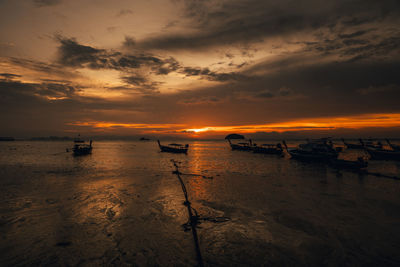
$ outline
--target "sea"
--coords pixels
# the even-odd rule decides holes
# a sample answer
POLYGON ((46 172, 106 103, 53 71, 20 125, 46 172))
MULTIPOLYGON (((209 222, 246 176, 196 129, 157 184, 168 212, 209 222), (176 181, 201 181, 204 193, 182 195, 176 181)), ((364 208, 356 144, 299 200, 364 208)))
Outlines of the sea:
MULTIPOLYGON (((257 154, 243 151, 232 151, 227 142, 222 141, 190 141, 188 154, 161 153, 155 141, 94 141, 92 155, 74 157, 70 151, 72 143, 64 141, 28 141, 0 142, 0 266, 200 266, 192 232, 188 224, 188 212, 182 188, 173 163, 177 164, 180 175, 187 190, 188 198, 199 219, 196 227, 203 266, 400 266, 400 179, 400 161, 369 161, 368 172, 362 173, 336 169, 324 163, 301 162, 285 156, 257 154)), ((339 156, 352 161, 363 155, 363 151, 349 150, 339 156)), ((299 142, 292 141, 287 144, 294 148, 299 142)))

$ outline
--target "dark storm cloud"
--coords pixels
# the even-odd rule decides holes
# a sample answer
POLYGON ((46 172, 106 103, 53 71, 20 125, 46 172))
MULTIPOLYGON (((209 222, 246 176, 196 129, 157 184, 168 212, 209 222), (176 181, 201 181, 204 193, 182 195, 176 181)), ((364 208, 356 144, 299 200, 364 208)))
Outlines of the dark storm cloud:
POLYGON ((326 56, 327 55, 336 55, 346 60, 358 60, 363 59, 376 60, 382 57, 400 57, 400 30, 396 29, 391 29, 389 34, 384 35, 375 29, 370 29, 372 30, 355 32, 347 34, 321 34, 318 41, 312 42, 301 42, 305 47, 303 52, 311 52, 326 56))
POLYGON ((147 82, 147 79, 143 78, 145 77, 135 76, 129 76, 127 77, 123 77, 122 79, 128 83, 134 85, 142 85, 147 82))
MULTIPOLYGON (((253 118, 255 123, 262 120, 278 121, 287 118, 291 119, 317 116, 336 116, 358 114, 386 112, 400 112, 397 101, 400 97, 400 77, 397 71, 400 67, 400 61, 394 58, 377 62, 373 60, 361 61, 338 61, 318 62, 314 55, 290 55, 272 62, 269 60, 250 67, 238 74, 246 78, 234 79, 230 78, 225 84, 194 90, 182 91, 168 96, 160 94, 156 97, 143 97, 144 108, 157 107, 157 112, 165 112, 172 106, 179 108, 180 104, 185 105, 183 109, 174 111, 170 109, 169 115, 186 113, 195 116, 206 117, 221 123, 233 120, 238 123, 249 123, 253 118), (218 118, 212 115, 218 113, 218 118)), ((179 72, 186 75, 205 79, 213 73, 206 68, 180 67, 179 72)), ((132 85, 137 86, 146 81, 133 76, 132 85)))
POLYGON ((83 64, 89 63, 92 68, 99 65, 104 65, 108 61, 104 58, 101 57, 105 52, 104 50, 96 49, 92 47, 83 45, 77 43, 75 39, 71 39, 60 37, 62 36, 56 36, 60 43, 59 52, 59 63, 60 63, 66 66, 77 67, 82 67, 82 63, 83 64))
MULTIPOLYGON (((400 77, 397 70, 400 69, 400 61, 384 62, 379 63, 369 62, 329 62, 313 64, 307 66, 294 64, 287 68, 277 69, 264 75, 254 76, 249 80, 217 85, 192 91, 182 91, 170 96, 159 95, 157 103, 174 103, 174 99, 179 99, 179 103, 192 110, 185 111, 195 117, 198 116, 213 120, 218 124, 223 124, 232 121, 236 123, 250 124, 260 122, 275 122, 289 119, 312 118, 318 116, 344 116, 373 113, 400 113, 398 102, 400 95, 400 77), (217 118, 212 114, 218 114, 217 118)), ((269 71, 269 63, 265 63, 264 68, 269 71)), ((257 66, 257 73, 261 70, 263 66, 257 66)))
POLYGON ((159 75, 165 75, 173 71, 175 71, 180 67, 178 62, 172 57, 164 59, 150 54, 140 53, 134 54, 124 54, 120 52, 110 51, 103 49, 98 49, 90 46, 79 44, 74 38, 66 38, 61 36, 57 36, 57 40, 61 43, 58 49, 58 63, 64 66, 76 68, 88 68, 97 70, 100 69, 112 69, 120 71, 123 74, 121 80, 127 84, 134 86, 125 87, 124 92, 128 87, 133 91, 139 91, 143 93, 154 93, 158 92, 157 87, 161 84, 158 82, 150 81, 149 78, 137 74, 133 75, 132 72, 145 69, 149 72, 159 75))
POLYGON ((400 77, 397 70, 400 68, 400 60, 396 59, 378 62, 370 61, 364 61, 356 62, 354 61, 313 63, 308 65, 304 64, 297 64, 299 62, 307 60, 303 58, 288 58, 281 61, 273 62, 266 62, 257 65, 247 70, 249 73, 265 71, 267 74, 258 77, 258 79, 253 79, 249 85, 254 85, 248 87, 263 88, 280 88, 284 87, 294 89, 300 89, 312 97, 313 94, 317 94, 328 91, 333 94, 338 93, 353 93, 360 88, 367 88, 370 86, 381 86, 391 84, 400 85, 400 77), (259 86, 254 86, 256 82, 259 86))
POLYGON ((179 72, 187 76, 198 76, 211 81, 218 81, 222 82, 229 81, 244 80, 248 78, 244 75, 239 73, 234 72, 226 73, 220 73, 212 71, 211 72, 208 68, 204 68, 184 67, 183 68, 179 70, 179 72))
MULTIPOLYGON (((185 14, 192 28, 197 29, 197 33, 171 34, 149 38, 137 43, 138 47, 162 49, 204 49, 211 46, 230 45, 237 43, 249 43, 261 41, 266 38, 279 36, 281 38, 288 35, 303 32, 311 32, 319 30, 337 30, 341 31, 343 27, 356 26, 373 22, 382 22, 385 18, 397 21, 400 13, 400 2, 395 0, 376 1, 372 0, 358 0, 324 1, 310 0, 301 2, 288 0, 279 2, 254 0, 240 1, 223 1, 219 2, 190 0, 185 2, 185 14)), ((362 35, 363 30, 359 30, 358 34, 362 35)))
MULTIPOLYGON (((275 122, 283 120, 319 116, 329 116, 383 112, 400 112, 398 102, 400 95, 400 80, 396 71, 400 66, 400 62, 384 62, 380 64, 347 62, 337 63, 337 62, 298 67, 294 65, 286 69, 255 77, 250 80, 223 84, 192 91, 188 90, 170 94, 152 94, 134 99, 127 99, 118 102, 94 97, 83 97, 78 94, 79 88, 68 83, 47 81, 40 83, 24 83, 16 81, 0 82, 0 111, 14 114, 13 119, 6 122, 13 126, 13 120, 28 125, 33 129, 41 129, 47 125, 57 125, 62 130, 66 122, 89 120, 102 121, 132 121, 132 117, 128 118, 131 111, 138 111, 147 115, 138 119, 144 122, 173 123, 179 120, 207 117, 207 123, 218 125, 229 124, 243 124, 275 122), (303 94, 304 98, 292 99, 293 96, 303 94), (48 121, 46 125, 40 124, 44 120, 48 121), (58 98, 61 100, 49 100, 48 98, 58 98)), ((148 81, 132 74, 132 86, 142 85, 148 81)), ((258 70, 264 68, 259 64, 258 70)))
POLYGON ((17 66, 37 72, 64 77, 65 79, 69 78, 73 78, 79 76, 75 73, 70 71, 67 71, 62 65, 54 64, 47 63, 33 60, 12 57, 10 58, 6 58, 3 60, 9 64, 11 64, 17 66))
POLYGON ((363 30, 359 30, 361 31, 352 32, 354 33, 344 34, 340 34, 338 35, 339 37, 344 39, 348 38, 352 38, 361 36, 367 33, 369 31, 363 30))
MULTIPOLYGON (((126 54, 119 52, 115 52, 94 48, 90 46, 79 44, 74 38, 65 38, 61 36, 57 36, 57 40, 61 43, 58 49, 58 63, 65 66, 79 68, 85 67, 93 69, 113 69, 125 72, 129 72, 136 69, 145 68, 149 68, 153 74, 160 75, 166 75, 172 72, 176 72, 184 74, 187 76, 198 76, 211 81, 219 81, 221 82, 237 80, 242 80, 246 78, 245 76, 234 72, 226 73, 222 73, 211 71, 207 68, 185 67, 172 57, 166 58, 157 57, 151 54, 140 53, 136 54, 126 54)), ((145 84, 134 77, 131 81, 126 76, 123 80, 128 83, 137 85, 145 84)), ((134 42, 132 38, 126 37, 125 41, 126 45, 134 42)), ((146 87, 150 88, 156 87, 157 83, 153 82, 151 86, 146 87)), ((148 86, 150 84, 146 82, 148 86)))
MULTIPOLYGON (((125 87, 126 88, 121 91, 138 91, 145 94, 148 93, 158 93, 158 86, 163 83, 151 81, 150 80, 144 77, 137 75, 132 75, 130 76, 126 76, 121 78, 124 82, 128 84, 134 86, 129 88, 125 87)), ((114 90, 116 89, 115 87, 114 90)))
MULTIPOLYGON (((284 0, 280 1, 245 0, 215 1, 176 1, 185 4, 184 17, 174 17, 170 24, 160 30, 160 35, 153 34, 147 39, 136 39, 127 35, 122 47, 112 50, 81 43, 75 39, 57 35, 58 48, 57 61, 52 64, 17 58, 1 58, 4 68, 0 76, 0 113, 13 115, 2 118, 2 124, 21 129, 65 129, 65 123, 77 121, 96 121, 158 123, 173 123, 177 122, 222 125, 256 124, 326 116, 344 116, 373 113, 400 113, 398 102, 400 95, 400 28, 400 2, 396 0, 350 0, 328 1, 311 0, 303 1, 284 0), (115 70, 123 83, 119 85, 98 83, 102 90, 96 92, 93 83, 87 93, 79 83, 85 83, 84 71, 79 74, 80 68, 95 70, 115 70), (159 93, 174 87, 182 77, 191 77, 188 90, 172 90, 167 94, 159 93), (102 94, 104 90, 123 92, 123 97, 114 98, 88 97, 89 93, 102 94), (187 51, 180 53, 179 49, 189 49, 193 52, 202 51, 193 57, 187 51), (204 56, 198 67, 193 61, 200 56, 204 56), (168 49, 175 50, 173 56, 168 54, 168 49), (213 61, 217 63, 207 66, 202 64, 213 61), (250 57, 254 54, 253 60, 239 57, 250 57), (196 79, 203 81, 197 83, 191 81, 196 79), (169 77, 174 83, 168 85, 169 77), (158 80, 167 82, 162 85, 158 80)), ((116 10, 110 14, 123 16, 131 14, 130 10, 116 10)), ((61 1, 35 1, 39 6, 52 5, 61 1)), ((76 35, 83 34, 77 30, 76 35)))
POLYGON ((75 95, 76 91, 75 87, 72 86, 67 84, 53 83, 43 83, 38 89, 37 91, 39 95, 47 96, 52 97, 71 97, 75 95))
POLYGON ((33 83, 24 83, 20 81, 10 80, 6 79, 2 80, 0 78, 0 87, 1 95, 6 99, 13 97, 19 96, 23 95, 23 96, 35 98, 40 96, 43 97, 69 98, 73 97, 78 90, 74 87, 68 84, 58 83, 53 82, 33 83))
POLYGON ((108 51, 104 49, 99 49, 89 46, 80 44, 73 38, 67 38, 60 36, 55 36, 61 45, 58 48, 58 63, 65 66, 72 67, 87 67, 93 69, 113 69, 117 70, 132 69, 136 69, 145 66, 153 68, 157 72, 162 68, 162 72, 167 72, 164 70, 172 69, 172 70, 176 68, 177 62, 173 58, 163 59, 153 55, 144 53, 130 54, 124 54, 120 52, 108 51))
POLYGON ((47 6, 51 6, 56 5, 62 2, 60 1, 62 0, 33 0, 34 4, 39 7, 47 6))
POLYGON ((10 80, 16 78, 22 77, 21 75, 9 73, 0 73, 0 80, 10 80))
POLYGON ((125 101, 113 101, 97 97, 82 96, 78 94, 79 90, 79 86, 72 86, 68 84, 58 83, 25 83, 20 81, 0 80, 0 114, 10 114, 10 116, 3 116, 1 122, 5 127, 1 131, 12 135, 25 136, 34 134, 45 135, 52 133, 63 133, 65 130, 77 127, 69 127, 68 123, 80 121, 87 119, 105 121, 128 120, 132 118, 132 114, 140 113, 144 108, 141 103, 135 103, 129 100, 125 101), (119 114, 118 118, 115 118, 115 114, 119 114))
MULTIPOLYGON (((135 104, 131 100, 121 101, 113 101, 98 97, 83 96, 79 94, 82 88, 81 86, 68 83, 56 82, 29 83, 13 80, 0 80, 0 108, 4 111, 9 110, 11 113, 19 111, 23 111, 27 113, 34 111, 30 108, 37 108, 41 112, 47 108, 51 108, 48 112, 53 109, 59 113, 80 113, 83 111, 90 113, 100 110, 135 110, 135 104)), ((137 104, 137 110, 142 111, 144 106, 137 104)))

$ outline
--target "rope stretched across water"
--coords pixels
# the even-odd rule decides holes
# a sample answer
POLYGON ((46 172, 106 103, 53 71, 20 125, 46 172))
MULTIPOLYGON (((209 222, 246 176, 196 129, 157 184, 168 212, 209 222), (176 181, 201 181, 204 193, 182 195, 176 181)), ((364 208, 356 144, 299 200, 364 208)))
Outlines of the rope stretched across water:
POLYGON ((186 187, 180 175, 184 175, 201 176, 207 179, 212 179, 212 177, 205 176, 196 174, 185 174, 180 172, 179 169, 178 162, 171 160, 175 168, 173 172, 177 177, 181 185, 185 198, 184 204, 187 208, 188 212, 188 222, 183 225, 185 231, 189 231, 191 229, 195 246, 195 249, 198 261, 200 267, 204 267, 204 264, 201 252, 196 228, 201 221, 206 221, 218 223, 221 222, 225 222, 231 219, 227 217, 200 217, 195 209, 191 205, 188 195, 186 187))
POLYGON ((198 223, 198 215, 196 211, 194 210, 196 215, 193 215, 191 204, 188 198, 188 196, 186 188, 184 183, 180 175, 179 168, 177 164, 178 163, 173 160, 171 160, 173 163, 175 167, 175 171, 172 173, 176 174, 181 185, 183 193, 184 193, 185 199, 184 205, 187 206, 188 212, 189 222, 188 220, 187 226, 190 226, 192 232, 195 245, 195 249, 198 261, 200 267, 203 267, 204 265, 200 249, 197 232, 196 227, 198 223))

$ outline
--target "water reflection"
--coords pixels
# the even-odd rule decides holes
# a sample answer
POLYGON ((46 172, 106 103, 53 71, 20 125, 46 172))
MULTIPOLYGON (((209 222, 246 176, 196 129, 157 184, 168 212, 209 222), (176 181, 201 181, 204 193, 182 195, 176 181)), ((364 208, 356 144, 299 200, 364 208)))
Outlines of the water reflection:
MULTIPOLYGON (((0 247, 1 265, 129 265, 195 265, 191 237, 180 226, 188 220, 183 195, 170 159, 181 161, 181 172, 210 176, 214 179, 205 179, 200 176, 183 176, 193 206, 204 216, 228 216, 233 220, 224 224, 203 223, 199 233, 206 264, 219 266, 236 265, 261 265, 265 264, 318 266, 322 264, 343 265, 355 254, 358 262, 384 263, 389 261, 398 263, 397 248, 400 232, 397 223, 400 219, 399 181, 345 171, 338 171, 324 164, 306 163, 279 157, 231 150, 225 142, 192 142, 187 156, 161 153, 154 142, 95 142, 92 155, 78 158, 64 152, 67 142, 17 142, 8 145, 0 144, 1 186, 2 190, 0 228, 5 235, 0 247)), ((370 161, 370 170, 395 175, 400 175, 400 162, 370 161)), ((352 158, 363 152, 347 151, 341 156, 352 158)))

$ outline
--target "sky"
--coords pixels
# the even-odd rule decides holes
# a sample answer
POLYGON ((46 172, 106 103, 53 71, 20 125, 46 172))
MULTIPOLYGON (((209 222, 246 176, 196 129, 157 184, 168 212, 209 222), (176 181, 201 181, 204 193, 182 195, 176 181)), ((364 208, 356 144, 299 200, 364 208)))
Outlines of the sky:
POLYGON ((22 137, 60 135, 74 136, 79 133, 94 136, 175 136, 183 138, 218 138, 232 132, 261 137, 302 136, 316 136, 357 137, 361 136, 400 137, 400 2, 396 0, 303 0, 153 0, 139 1, 117 0, 0 0, 0 136, 22 137))

